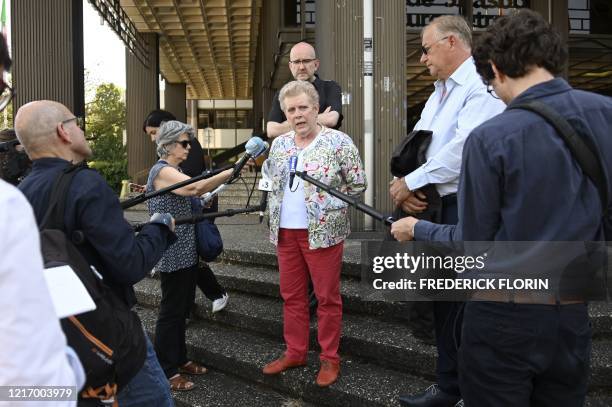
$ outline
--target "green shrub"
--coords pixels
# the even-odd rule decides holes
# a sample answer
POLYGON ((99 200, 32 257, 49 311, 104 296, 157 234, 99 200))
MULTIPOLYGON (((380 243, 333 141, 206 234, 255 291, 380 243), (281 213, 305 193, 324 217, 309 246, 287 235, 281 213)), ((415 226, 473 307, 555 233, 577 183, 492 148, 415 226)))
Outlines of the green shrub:
POLYGON ((123 158, 116 161, 94 161, 88 162, 90 167, 97 170, 105 179, 114 191, 118 194, 120 193, 122 185, 122 180, 128 179, 127 168, 127 158, 123 158))
POLYGON ((95 97, 86 107, 86 133, 92 147, 93 155, 89 165, 99 171, 109 184, 118 194, 121 190, 121 180, 128 179, 127 168, 127 151, 123 143, 123 134, 126 124, 126 108, 121 96, 121 90, 113 84, 101 84, 96 89, 95 97))

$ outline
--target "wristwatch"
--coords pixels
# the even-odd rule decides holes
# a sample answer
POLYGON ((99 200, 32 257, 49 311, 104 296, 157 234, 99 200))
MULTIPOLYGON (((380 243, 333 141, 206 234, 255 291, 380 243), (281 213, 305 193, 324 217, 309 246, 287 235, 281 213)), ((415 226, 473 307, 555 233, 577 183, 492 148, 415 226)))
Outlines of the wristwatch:
POLYGON ((150 223, 157 223, 166 225, 169 229, 171 229, 172 221, 173 218, 171 214, 167 213, 154 213, 151 217, 150 219, 150 223))

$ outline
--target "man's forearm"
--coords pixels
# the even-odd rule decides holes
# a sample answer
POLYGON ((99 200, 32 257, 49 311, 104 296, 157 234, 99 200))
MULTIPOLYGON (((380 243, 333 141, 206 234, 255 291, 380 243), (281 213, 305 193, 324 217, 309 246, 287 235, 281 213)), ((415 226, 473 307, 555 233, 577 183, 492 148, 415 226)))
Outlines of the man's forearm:
POLYGON ((334 111, 330 111, 325 113, 320 113, 317 118, 317 121, 321 124, 329 128, 334 128, 337 124, 340 116, 338 112, 334 111))
POLYGON ((266 127, 267 136, 271 138, 273 138, 280 135, 288 132, 292 130, 287 120, 281 123, 270 121, 268 121, 266 127))

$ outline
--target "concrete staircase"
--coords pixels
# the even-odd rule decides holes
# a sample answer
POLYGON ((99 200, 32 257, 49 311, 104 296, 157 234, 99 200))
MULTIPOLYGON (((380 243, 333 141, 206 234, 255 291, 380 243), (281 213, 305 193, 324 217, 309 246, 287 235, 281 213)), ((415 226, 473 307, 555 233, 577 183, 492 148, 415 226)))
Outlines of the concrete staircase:
POLYGON ((258 184, 261 174, 257 173, 257 178, 255 178, 255 173, 245 173, 238 181, 232 184, 228 185, 226 189, 219 195, 219 206, 223 209, 232 209, 244 207, 246 206, 251 190, 253 190, 249 205, 258 205, 261 198, 261 193, 258 189, 258 184))
MULTIPOLYGON (((239 215, 217 220, 226 248, 219 261, 211 264, 220 282, 229 291, 230 301, 225 310, 216 314, 210 313, 210 303, 198 292, 197 305, 186 334, 190 357, 210 368, 211 373, 196 378, 197 390, 174 394, 177 404, 183 406, 398 406, 397 395, 418 391, 433 383, 435 368, 435 347, 416 338, 402 320, 408 309, 406 304, 364 301, 360 299, 359 276, 360 242, 352 240, 346 242, 341 288, 344 310, 344 316, 341 347, 342 369, 339 381, 326 389, 317 388, 314 381, 318 368, 316 337, 316 318, 311 324, 311 348, 308 367, 289 370, 275 377, 264 376, 260 371, 266 363, 282 354, 284 348, 282 334, 282 302, 279 295, 277 262, 273 246, 267 241, 267 226, 258 224, 256 215, 239 215)), ((591 307, 594 333, 591 386, 587 406, 612 406, 612 306, 594 303, 591 307)), ((137 284, 136 290, 139 302, 138 311, 149 334, 153 333, 161 292, 157 278, 149 278, 137 284)))

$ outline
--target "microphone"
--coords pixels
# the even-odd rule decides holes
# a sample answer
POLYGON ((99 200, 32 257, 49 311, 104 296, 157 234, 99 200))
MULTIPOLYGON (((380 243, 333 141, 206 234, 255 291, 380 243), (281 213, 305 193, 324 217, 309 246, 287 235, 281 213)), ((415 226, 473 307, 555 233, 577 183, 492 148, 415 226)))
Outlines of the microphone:
POLYGON ((291 190, 293 187, 293 182, 295 177, 297 165, 298 157, 295 155, 290 157, 289 162, 289 184, 291 190))
POLYGON ((263 223, 264 214, 266 209, 268 193, 272 190, 272 185, 271 170, 270 166, 271 164, 269 160, 265 160, 262 166, 261 172, 262 178, 260 179, 258 189, 262 191, 262 195, 259 207, 260 208, 259 215, 259 223, 263 223))
POLYGON ((262 195, 259 206, 260 207, 259 216, 259 224, 263 223, 265 212, 267 205, 268 191, 262 191, 262 195))
POLYGON ((221 192, 230 184, 239 177, 242 169, 250 158, 256 158, 265 152, 270 145, 258 137, 253 137, 248 140, 245 146, 245 153, 234 166, 234 170, 229 180, 215 189, 201 196, 203 205, 206 205, 213 197, 221 192))
POLYGON ((258 137, 251 137, 247 142, 245 146, 245 153, 239 160, 235 165, 233 173, 228 183, 230 183, 237 178, 240 174, 242 169, 250 158, 255 158, 264 153, 268 149, 269 145, 260 138, 258 137))

